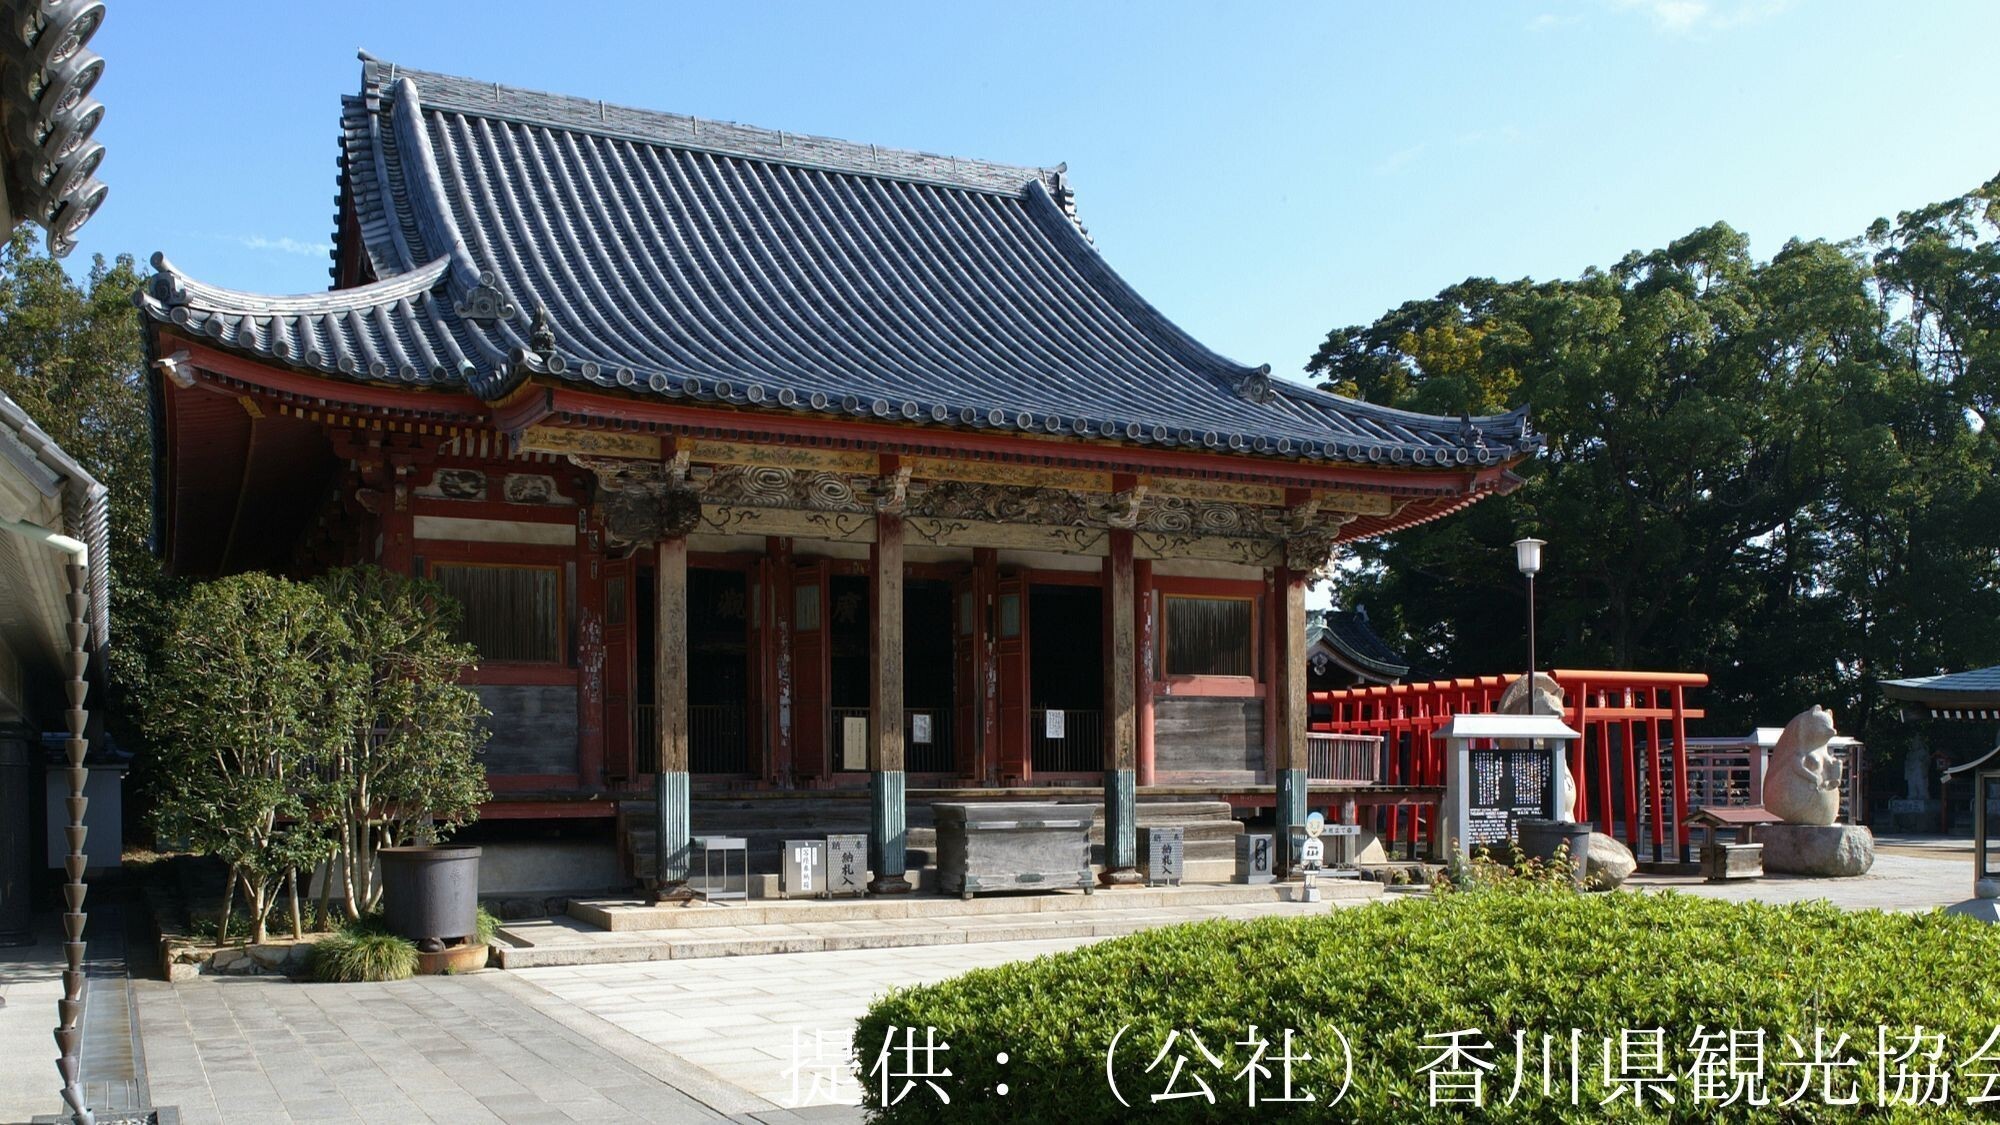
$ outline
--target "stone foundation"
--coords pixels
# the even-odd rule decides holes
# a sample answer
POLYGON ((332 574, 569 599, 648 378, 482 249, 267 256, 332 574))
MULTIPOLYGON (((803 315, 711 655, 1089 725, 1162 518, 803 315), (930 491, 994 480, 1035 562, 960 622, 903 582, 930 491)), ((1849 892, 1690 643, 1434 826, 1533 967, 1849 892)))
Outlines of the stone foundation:
POLYGON ((1873 835, 1867 827, 1852 825, 1812 826, 1785 823, 1761 827, 1755 832, 1761 845, 1765 873, 1822 877, 1852 877, 1867 873, 1874 861, 1873 835))

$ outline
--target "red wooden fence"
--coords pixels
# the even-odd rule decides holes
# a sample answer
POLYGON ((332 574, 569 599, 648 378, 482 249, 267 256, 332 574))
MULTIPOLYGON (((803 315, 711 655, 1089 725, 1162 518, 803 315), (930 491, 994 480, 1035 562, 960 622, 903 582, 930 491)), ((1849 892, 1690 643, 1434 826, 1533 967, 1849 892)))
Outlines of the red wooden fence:
MULTIPOLYGON (((1636 854, 1662 860, 1675 852, 1683 862, 1689 857, 1686 721, 1704 717, 1704 712, 1686 706, 1686 690, 1708 684, 1706 674, 1560 669, 1551 673, 1563 690, 1566 722, 1585 736, 1570 745, 1570 770, 1578 789, 1577 820, 1594 823, 1597 831, 1623 838, 1636 854)), ((1431 736, 1455 714, 1491 712, 1514 676, 1486 676, 1311 693, 1314 731, 1382 737, 1381 785, 1443 786, 1445 747, 1431 736)), ((1413 854, 1420 840, 1434 849, 1435 809, 1411 809, 1407 815, 1393 807, 1382 811, 1385 842, 1403 841, 1413 854)))

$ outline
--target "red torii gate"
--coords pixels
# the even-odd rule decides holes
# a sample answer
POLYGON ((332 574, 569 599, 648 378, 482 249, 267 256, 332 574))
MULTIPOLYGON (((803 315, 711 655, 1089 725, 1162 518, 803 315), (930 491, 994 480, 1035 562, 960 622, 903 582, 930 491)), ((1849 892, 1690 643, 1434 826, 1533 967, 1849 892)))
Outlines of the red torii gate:
MULTIPOLYGON (((1570 771, 1578 787, 1577 820, 1594 823, 1598 831, 1622 837, 1634 853, 1665 859, 1670 842, 1682 863, 1689 857, 1687 720, 1703 718, 1704 711, 1686 707, 1685 690, 1708 685, 1708 675, 1700 673, 1557 669, 1550 673, 1564 692, 1566 722, 1585 736, 1570 745, 1570 771)), ((1381 784, 1443 787, 1445 750, 1431 735, 1457 713, 1491 713, 1514 676, 1495 675, 1310 693, 1314 732, 1379 736, 1382 740, 1381 784)), ((1384 810, 1384 840, 1392 843, 1400 837, 1413 852, 1419 840, 1434 849, 1435 810, 1412 809, 1407 818, 1395 807, 1384 810)))

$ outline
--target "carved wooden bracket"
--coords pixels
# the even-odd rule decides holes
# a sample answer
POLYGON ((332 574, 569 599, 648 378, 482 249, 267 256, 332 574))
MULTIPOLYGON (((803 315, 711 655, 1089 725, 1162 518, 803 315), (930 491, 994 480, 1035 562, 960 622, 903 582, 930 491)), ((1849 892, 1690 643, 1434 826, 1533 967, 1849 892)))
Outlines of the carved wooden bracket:
POLYGON ((599 486, 599 503, 607 540, 619 544, 636 544, 683 537, 699 527, 702 516, 700 492, 688 482, 689 455, 683 450, 666 463, 571 454, 571 462, 594 472, 599 486))
POLYGON ((1311 529, 1320 508, 1320 498, 1314 497, 1292 508, 1287 515, 1288 529, 1295 534, 1304 533, 1311 529))
POLYGON ((892 473, 879 477, 872 489, 875 511, 887 514, 903 514, 907 508, 909 483, 914 469, 909 466, 901 466, 892 473))
POLYGON ((1148 489, 1146 485, 1140 484, 1110 496, 1104 514, 1105 521, 1112 528, 1130 530, 1137 526, 1148 489))
MULTIPOLYGON (((1288 537, 1285 541, 1285 564, 1288 570, 1309 575, 1314 582, 1323 577, 1335 558, 1341 527, 1357 517, 1343 513, 1322 518, 1308 527, 1288 537)), ((1294 517, 1299 509, 1293 509, 1294 517)))
POLYGON ((162 357, 154 361, 154 366, 177 386, 183 389, 191 388, 195 382, 194 368, 190 362, 189 352, 185 349, 181 349, 168 356, 162 357))

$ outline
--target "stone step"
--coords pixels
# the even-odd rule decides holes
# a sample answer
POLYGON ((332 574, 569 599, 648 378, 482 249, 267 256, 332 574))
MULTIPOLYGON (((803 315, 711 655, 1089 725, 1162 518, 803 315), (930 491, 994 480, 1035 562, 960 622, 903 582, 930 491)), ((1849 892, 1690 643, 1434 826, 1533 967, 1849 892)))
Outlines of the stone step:
MULTIPOLYGON (((1211 895, 1207 898, 1183 899, 1203 903, 1235 903, 1239 901, 1269 901, 1276 885, 1268 882, 1251 888, 1236 882, 1236 861, 1229 859, 1191 859, 1182 865, 1182 883, 1176 887, 1145 887, 1150 891, 1180 895, 1211 895)), ((904 873, 914 891, 914 897, 853 897, 837 903, 886 903, 893 916, 898 904, 932 900, 932 895, 938 895, 938 870, 929 863, 912 863, 904 873)), ((750 874, 750 899, 735 899, 725 904, 732 909, 804 903, 833 903, 828 899, 786 899, 780 892, 777 874, 753 870, 750 874)), ((633 899, 570 899, 569 916, 592 925, 607 925, 594 903, 625 907, 633 899)), ((1016 895, 977 895, 971 903, 1001 903, 1019 900, 1021 895, 1047 895, 1030 891, 1016 895)), ((743 925, 737 922, 695 911, 710 921, 689 925, 743 925)), ((692 917, 684 907, 672 907, 671 920, 692 917)), ((1116 896, 1136 894, 1134 887, 1115 887, 1116 896)), ((959 903, 955 894, 933 900, 939 903, 959 903)), ((1105 871, 1103 863, 1091 863, 1093 873, 1105 871)), ((875 876, 871 871, 861 876, 866 881, 875 876)))
MULTIPOLYGON (((782 822, 795 817, 867 823, 869 802, 863 797, 808 792, 779 798, 691 798, 691 814, 698 827, 709 821, 720 820, 732 825, 763 820, 782 822)), ((1162 822, 1231 821, 1234 815, 1227 801, 1211 800, 1140 800, 1136 803, 1139 824, 1162 822)), ((652 818, 654 804, 649 800, 620 800, 619 810, 631 819, 652 818)), ((929 823, 931 815, 930 802, 913 798, 906 807, 909 823, 929 823)), ((1101 799, 1056 802, 1092 806, 1101 822, 1103 806, 1101 799)))
MULTIPOLYGON (((1048 918, 1118 909, 1158 909, 1227 906, 1291 901, 1297 890, 1297 884, 1142 886, 1101 889, 1089 895, 1077 891, 992 893, 965 900, 933 893, 929 871, 916 878, 918 889, 911 894, 833 899, 757 899, 727 903, 652 906, 630 899, 572 900, 568 915, 577 922, 614 933, 773 925, 806 926, 860 921, 960 919, 988 915, 1031 915, 1048 918)), ((1370 899, 1381 894, 1380 884, 1356 880, 1320 880, 1323 898, 1342 901, 1370 899)))
MULTIPOLYGON (((1232 838, 1227 840, 1190 842, 1183 848, 1189 881, 1221 881, 1234 874, 1235 848, 1232 838), (1196 864, 1216 865, 1197 869, 1196 864)), ((747 864, 752 875, 775 874, 781 866, 784 837, 749 837, 747 841, 747 864)), ((905 863, 911 870, 926 867, 935 862, 935 844, 932 838, 917 840, 913 831, 912 838, 905 848, 905 863)), ((640 874, 656 870, 657 850, 650 835, 642 842, 635 841, 629 853, 633 872, 640 874)), ((1104 859, 1103 844, 1095 843, 1092 848, 1092 862, 1102 865, 1104 859)))
MULTIPOLYGON (((1126 889, 1101 891, 1088 897, 1072 891, 1057 895, 981 897, 970 902, 920 897, 860 901, 919 908, 899 918, 853 917, 845 921, 744 923, 752 907, 635 908, 727 913, 730 922, 713 926, 608 931, 578 930, 574 921, 502 927, 495 945, 495 961, 504 969, 856 949, 913 947, 985 942, 1116 936, 1206 918, 1268 915, 1303 916, 1370 901, 1382 895, 1378 883, 1322 883, 1322 901, 1315 904, 1292 903, 1293 887, 1228 888, 1238 892, 1262 891, 1265 897, 1244 897, 1235 903, 1191 905, 1163 897, 1185 891, 1126 889), (1024 904, 1061 898, 1087 899, 1091 905, 1081 908, 1022 910, 1024 904), (937 913, 918 905, 927 903, 980 908, 977 912, 937 913)), ((788 908, 840 912, 858 902, 781 904, 788 908)))

